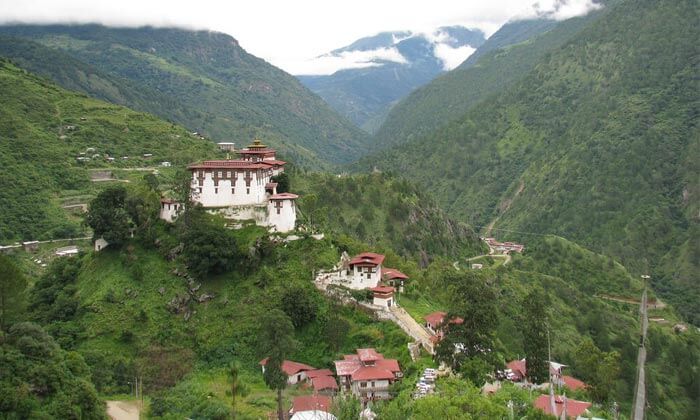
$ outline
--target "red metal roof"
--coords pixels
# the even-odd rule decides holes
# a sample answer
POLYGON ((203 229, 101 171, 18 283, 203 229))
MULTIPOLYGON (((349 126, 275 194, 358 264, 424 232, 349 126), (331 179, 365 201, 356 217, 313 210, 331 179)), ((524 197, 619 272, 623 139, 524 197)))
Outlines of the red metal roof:
MULTIPOLYGON (((287 360, 284 360, 281 367, 284 372, 289 376, 293 375, 299 372, 304 371, 317 370, 313 367, 305 364, 287 360)), ((263 366, 267 365, 268 358, 265 358, 258 363, 263 366)))
POLYGON ((375 362, 375 366, 384 369, 388 370, 392 372, 400 372, 401 370, 398 361, 395 359, 382 359, 375 362))
POLYGON ((370 288, 371 291, 376 293, 377 294, 391 294, 395 291, 394 287, 388 286, 378 286, 376 287, 370 288))
POLYGON ((324 411, 328 412, 331 407, 331 398, 327 396, 317 395, 307 395, 305 396, 298 396, 293 399, 293 403, 292 410, 294 413, 304 411, 310 411, 315 410, 324 411))
POLYGON ((331 389, 338 390, 338 384, 332 376, 319 376, 311 379, 314 391, 320 391, 326 389, 331 389))
POLYGON ((507 368, 512 370, 514 374, 518 376, 520 380, 525 378, 526 376, 526 361, 527 360, 523 359, 521 360, 517 360, 507 363, 507 368))
POLYGON ((286 162, 284 161, 273 159, 265 159, 263 160, 258 162, 260 163, 278 166, 282 166, 286 164, 286 162))
POLYGON ((366 367, 362 367, 351 374, 351 378, 353 381, 368 380, 390 380, 395 379, 395 375, 390 371, 386 369, 381 368, 374 366, 370 366, 366 367))
POLYGON ((373 348, 366 348, 362 349, 357 349, 357 353, 359 357, 359 360, 363 362, 374 361, 378 360, 383 359, 383 355, 379 353, 373 348))
POLYGON ((349 264, 350 265, 368 264, 369 265, 379 265, 385 260, 385 255, 368 252, 364 252, 352 258, 349 264))
POLYGON ((566 415, 570 418, 576 418, 585 412, 592 404, 588 402, 579 401, 571 399, 565 399, 565 397, 559 396, 555 396, 555 407, 556 413, 551 413, 550 400, 550 395, 542 394, 534 401, 534 406, 548 414, 560 417, 566 405, 566 415))
POLYGON ((587 385, 582 381, 573 377, 567 375, 563 375, 562 380, 567 388, 574 391, 580 389, 584 389, 587 385))
POLYGON ((438 311, 432 313, 425 316, 424 317, 425 321, 430 324, 436 326, 442 323, 447 314, 447 313, 442 311, 438 311))
POLYGON ((298 198, 299 196, 295 194, 289 193, 278 193, 280 194, 276 194, 269 197, 269 200, 293 200, 298 198))
POLYGON ((409 277, 398 270, 397 269, 389 268, 382 267, 382 274, 383 278, 387 280, 398 279, 408 279, 409 277))
POLYGON ((263 164, 259 162, 255 162, 239 160, 210 160, 199 163, 192 164, 188 166, 188 169, 223 169, 227 168, 242 169, 269 169, 269 166, 263 164))
POLYGON ((306 372, 307 377, 309 378, 313 378, 323 376, 333 376, 332 370, 328 369, 315 369, 317 370, 313 370, 306 372))
POLYGON ((334 362, 337 376, 345 376, 350 375, 362 366, 361 361, 357 360, 348 360, 336 361, 334 362))

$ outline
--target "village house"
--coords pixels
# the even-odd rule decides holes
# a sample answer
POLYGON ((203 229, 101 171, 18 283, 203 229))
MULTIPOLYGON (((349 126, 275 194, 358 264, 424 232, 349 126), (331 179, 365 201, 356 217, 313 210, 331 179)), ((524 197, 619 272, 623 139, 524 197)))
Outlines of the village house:
POLYGON ((387 399, 391 397, 389 390, 390 385, 403 376, 397 360, 393 359, 386 359, 372 347, 363 349, 357 349, 356 354, 345 355, 343 360, 335 361, 336 374, 339 379, 340 385, 343 390, 352 392, 356 396, 364 401, 378 399, 387 399))
POLYGON ((403 292, 403 290, 405 283, 409 278, 408 276, 396 269, 392 268, 382 267, 381 272, 382 278, 382 282, 390 286, 397 287, 399 292, 403 292))
POLYGON ((330 397, 321 395, 306 395, 293 398, 291 410, 289 410, 290 420, 338 420, 334 415, 330 413, 332 406, 332 401, 330 397))
POLYGON ((217 145, 220 150, 229 152, 233 152, 235 147, 235 143, 231 142, 218 142, 217 145))
MULTIPOLYGON (((584 388, 588 385, 578 379, 568 375, 563 375, 563 369, 568 366, 550 360, 549 365, 550 380, 556 387, 566 387, 573 391, 584 388)), ((526 358, 520 360, 515 360, 507 363, 505 374, 507 379, 515 383, 527 382, 526 358)))
POLYGON ((395 305, 394 296, 395 287, 387 286, 378 286, 369 289, 373 292, 373 305, 389 308, 395 305))
POLYGON ((61 247, 56 249, 54 252, 55 255, 63 257, 64 256, 73 256, 78 254, 80 249, 76 246, 72 245, 72 246, 61 247))
POLYGON ((160 203, 161 204, 160 215, 159 217, 167 222, 172 223, 175 219, 182 206, 180 203, 172 199, 166 198, 161 198, 160 203))
MULTIPOLYGON (((307 379, 307 372, 317 370, 313 367, 305 364, 287 360, 284 360, 281 366, 282 370, 288 377, 288 384, 292 385, 303 382, 307 379)), ((261 366, 263 375, 265 372, 265 367, 268 361, 268 357, 258 362, 261 366)))
POLYGON ((94 244, 94 248, 95 252, 99 252, 108 246, 109 244, 103 237, 99 237, 101 238, 96 239, 94 244))
MULTIPOLYGON (((426 329, 434 335, 433 343, 434 341, 436 343, 444 338, 444 324, 447 313, 443 311, 437 311, 424 316, 426 329)), ((450 320, 450 324, 460 324, 464 323, 464 319, 460 317, 456 317, 450 320)))
POLYGON ((495 239, 496 238, 489 237, 485 238, 482 238, 493 251, 499 253, 504 254, 508 254, 512 252, 522 253, 524 249, 524 245, 511 242, 500 242, 495 239))
POLYGON ((349 287, 353 289, 363 289, 376 287, 379 283, 381 279, 382 265, 385 258, 385 255, 368 252, 364 252, 352 258, 349 263, 349 268, 351 272, 351 282, 349 287))

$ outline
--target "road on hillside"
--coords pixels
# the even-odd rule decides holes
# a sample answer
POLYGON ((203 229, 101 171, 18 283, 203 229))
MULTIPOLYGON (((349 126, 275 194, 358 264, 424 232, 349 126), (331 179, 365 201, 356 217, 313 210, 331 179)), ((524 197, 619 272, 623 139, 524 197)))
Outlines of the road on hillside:
POLYGON ((107 413, 111 420, 139 420, 139 409, 136 403, 131 402, 127 401, 107 401, 107 413))
POLYGON ((638 379, 635 393, 632 420, 643 420, 646 403, 645 386, 646 337, 648 328, 647 305, 647 292, 645 288, 640 305, 641 322, 642 326, 637 364, 638 372, 638 379))

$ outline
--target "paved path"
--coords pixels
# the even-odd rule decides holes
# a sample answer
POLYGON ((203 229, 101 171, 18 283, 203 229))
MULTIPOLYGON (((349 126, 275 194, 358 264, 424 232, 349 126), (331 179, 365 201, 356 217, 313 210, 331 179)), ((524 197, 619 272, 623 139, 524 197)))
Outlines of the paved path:
POLYGON ((640 308, 641 322, 642 326, 639 351, 637 360, 638 376, 635 393, 632 420, 643 420, 644 418, 646 402, 645 387, 645 380, 646 338, 648 326, 647 307, 647 292, 645 288, 643 293, 640 308))
MULTIPOLYGON (((637 299, 622 297, 613 296, 604 294, 597 295, 597 297, 604 299, 623 303, 627 303, 636 305, 640 305, 640 301, 637 299)), ((647 302, 647 309, 664 309, 667 305, 658 298, 653 302, 647 302)))
POLYGON ((139 409, 136 403, 131 402, 127 401, 107 401, 107 413, 110 418, 114 420, 139 420, 139 409))
POLYGON ((394 320, 397 325, 416 341, 421 343, 432 355, 434 351, 431 340, 432 334, 431 334, 402 308, 400 307, 392 306, 390 309, 391 314, 394 316, 394 320))

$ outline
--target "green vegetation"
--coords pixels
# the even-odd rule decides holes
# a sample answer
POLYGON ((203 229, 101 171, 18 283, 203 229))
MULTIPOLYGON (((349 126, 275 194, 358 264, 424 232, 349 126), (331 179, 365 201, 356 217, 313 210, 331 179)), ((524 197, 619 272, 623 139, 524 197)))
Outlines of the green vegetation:
POLYGON ((304 173, 297 171, 292 173, 293 191, 301 195, 299 207, 302 221, 323 232, 349 235, 380 249, 392 250, 416 260, 424 267, 437 256, 462 257, 485 252, 484 246, 469 226, 455 221, 439 208, 428 196, 409 182, 385 174, 375 173, 367 175, 336 176, 316 173, 304 173))
POLYGON ((700 294, 694 279, 700 270, 698 242, 691 239, 698 234, 699 178, 698 160, 700 136, 696 125, 699 87, 697 77, 699 28, 696 21, 697 5, 694 1, 667 2, 647 0, 619 2, 579 31, 570 40, 542 57, 526 77, 496 96, 484 100, 449 125, 374 159, 370 165, 396 172, 435 193, 438 203, 454 216, 475 226, 485 226, 495 220, 500 237, 529 238, 510 231, 557 234, 620 260, 637 274, 651 273, 655 289, 677 306, 687 319, 697 324, 700 311, 700 294))
POLYGON ((64 210, 60 208, 62 191, 74 196, 94 195, 98 187, 90 182, 90 168, 103 168, 108 171, 129 165, 133 166, 146 165, 167 161, 182 165, 215 153, 213 144, 194 138, 184 129, 150 116, 63 90, 4 61, 0 61, 0 87, 3 92, 0 110, 0 179, 12 180, 0 192, 3 210, 0 214, 0 241, 43 239, 83 236, 79 218, 73 218, 64 210), (116 158, 114 164, 104 160, 108 156, 116 158), (153 154, 149 159, 143 154, 153 154))
POLYGON ((206 31, 192 31, 169 28, 109 28, 97 25, 0 26, 0 35, 23 38, 41 44, 44 48, 11 39, 0 40, 0 54, 17 61, 19 65, 48 77, 65 87, 159 116, 220 141, 233 141, 240 145, 249 143, 251 138, 259 137, 279 148, 283 156, 301 165, 317 166, 332 162, 348 162, 359 157, 368 144, 368 136, 336 113, 318 97, 306 89, 292 76, 249 54, 230 35, 206 31))

